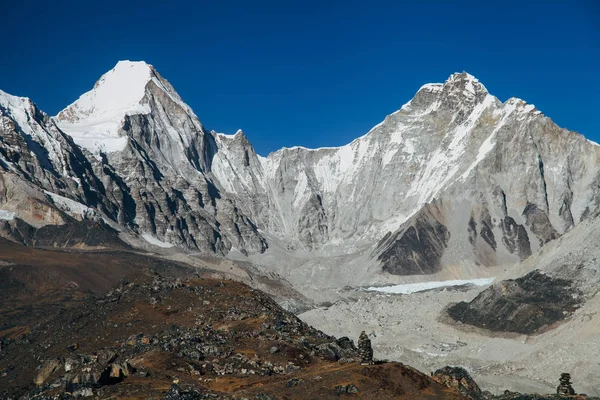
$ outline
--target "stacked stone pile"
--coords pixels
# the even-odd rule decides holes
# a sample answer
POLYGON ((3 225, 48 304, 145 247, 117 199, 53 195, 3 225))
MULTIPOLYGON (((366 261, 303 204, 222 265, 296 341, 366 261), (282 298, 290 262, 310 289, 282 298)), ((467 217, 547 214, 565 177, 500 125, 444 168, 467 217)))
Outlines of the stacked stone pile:
POLYGON ((370 339, 368 337, 364 330, 362 331, 359 337, 358 342, 358 351, 360 359, 361 364, 373 364, 373 351, 370 339))
POLYGON ((559 378, 560 383, 558 387, 557 388, 557 394, 564 395, 574 395, 575 393, 570 381, 571 377, 569 373, 562 373, 560 379, 559 378))

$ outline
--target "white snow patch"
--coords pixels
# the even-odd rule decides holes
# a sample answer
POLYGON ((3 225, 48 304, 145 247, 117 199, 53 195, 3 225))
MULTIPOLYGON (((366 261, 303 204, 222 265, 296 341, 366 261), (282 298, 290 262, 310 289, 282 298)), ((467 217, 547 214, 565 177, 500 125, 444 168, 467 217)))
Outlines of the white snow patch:
POLYGON ((102 76, 96 83, 93 89, 85 93, 77 100, 62 111, 54 119, 60 129, 71 136, 78 145, 87 149, 93 153, 122 151, 126 147, 128 138, 119 135, 119 130, 123 124, 125 116, 150 113, 150 106, 141 103, 146 93, 146 86, 151 80, 164 89, 167 94, 171 95, 154 74, 151 66, 143 62, 119 61, 113 69, 102 76))
POLYGON ((483 286, 491 284, 496 278, 478 278, 480 279, 460 280, 434 281, 389 286, 381 287, 370 287, 366 289, 369 291, 374 291, 392 294, 409 294, 432 289, 444 287, 460 286, 470 284, 477 286, 483 286))
POLYGON ((132 108, 137 108, 145 93, 145 88, 151 77, 151 67, 144 62, 119 61, 113 69, 102 76, 97 82, 92 90, 85 93, 75 102, 69 106, 58 115, 59 120, 73 122, 83 119, 98 119, 104 116, 112 116, 116 113, 124 114, 132 108))
POLYGON ((0 220, 3 220, 10 221, 14 219, 16 215, 15 213, 11 211, 5 210, 0 209, 0 220))
POLYGON ((525 113, 535 110, 535 106, 533 104, 529 104, 525 106, 524 105, 523 112, 525 112, 525 113))
POLYGON ((305 200, 310 197, 310 193, 308 183, 308 179, 305 171, 301 171, 297 177, 297 183, 294 189, 294 196, 293 207, 297 208, 302 205, 305 200))
POLYGON ((586 140, 593 145, 600 147, 600 144, 591 140, 587 139, 586 140))
POLYGON ((417 197, 419 203, 423 204, 430 201, 458 171, 460 165, 457 161, 465 152, 466 139, 469 135, 484 111, 494 104, 495 98, 488 94, 484 100, 475 106, 470 115, 464 123, 455 128, 453 132, 449 132, 447 136, 453 138, 447 146, 442 145, 435 151, 427 163, 421 170, 420 175, 413 183, 410 188, 407 197, 413 196, 417 197))
POLYGON ((465 90, 469 93, 474 95, 475 94, 475 90, 473 85, 473 81, 472 80, 468 80, 465 85, 465 90))
POLYGON ((466 179, 474 168, 475 168, 495 146, 495 138, 497 133, 505 124, 506 119, 516 110, 517 104, 513 102, 509 103, 508 102, 503 106, 502 111, 504 115, 488 138, 481 145, 477 155, 476 159, 467 169, 461 176, 461 179, 466 179))
POLYGON ((424 90, 426 90, 434 92, 438 92, 443 90, 443 84, 439 83, 430 83, 422 86, 421 87, 419 90, 419 91, 424 90))
POLYGON ((59 195, 48 191, 44 190, 45 193, 51 197, 53 202, 64 211, 70 214, 78 214, 83 217, 90 213, 96 212, 93 209, 83 204, 68 198, 59 195))
POLYGON ((91 151, 94 155, 100 152, 107 153, 121 151, 126 148, 129 139, 125 136, 118 136, 117 132, 122 124, 122 120, 109 120, 105 121, 94 121, 87 123, 77 124, 57 123, 63 131, 71 136, 76 144, 91 151))
POLYGON ((382 166, 385 166, 390 163, 393 158, 398 151, 399 150, 396 146, 396 148, 392 148, 387 151, 384 155, 382 159, 382 166))
POLYGON ((229 139, 233 139, 239 134, 243 134, 243 131, 240 129, 238 129, 235 134, 216 133, 215 133, 217 136, 218 137, 229 139))
POLYGON ((140 236, 144 239, 149 243, 156 246, 163 248, 170 248, 174 246, 171 244, 160 240, 147 233, 144 233, 140 236))

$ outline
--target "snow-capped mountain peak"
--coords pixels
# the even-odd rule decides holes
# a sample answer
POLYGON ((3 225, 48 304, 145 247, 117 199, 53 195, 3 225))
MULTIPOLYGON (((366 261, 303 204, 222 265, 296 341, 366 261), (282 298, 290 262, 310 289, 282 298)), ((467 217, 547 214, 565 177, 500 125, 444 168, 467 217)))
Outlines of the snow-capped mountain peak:
POLYGON ((462 99, 473 100, 482 100, 488 92, 484 85, 479 82, 479 80, 472 75, 466 72, 461 73, 454 73, 448 78, 444 84, 444 92, 448 95, 456 96, 462 99))
POLYGON ((143 103, 147 85, 153 79, 154 73, 153 67, 144 62, 119 61, 114 68, 106 73, 97 81, 92 89, 82 95, 73 103, 60 112, 54 119, 62 130, 71 135, 77 144, 95 153, 99 151, 106 152, 120 151, 126 146, 127 138, 119 135, 118 131, 126 115, 137 114, 145 114, 150 112, 148 106, 143 103))
POLYGON ((113 69, 103 75, 95 84, 93 89, 83 94, 80 98, 58 114, 57 119, 62 122, 75 123, 82 120, 99 119, 108 116, 112 117, 116 114, 144 111, 140 103, 145 93, 145 87, 152 78, 153 67, 144 62, 119 61, 113 69))
POLYGON ((25 102, 30 101, 29 98, 15 96, 0 90, 0 105, 6 108, 12 106, 16 106, 21 105, 25 102))
POLYGON ((223 254, 233 247, 248 254, 264 252, 273 237, 288 251, 300 250, 325 255, 360 251, 391 274, 429 273, 470 260, 484 266, 518 261, 600 209, 597 168, 600 150, 581 137, 556 126, 531 105, 514 97, 503 103, 489 93, 477 78, 465 72, 452 74, 442 83, 424 84, 411 100, 364 135, 343 146, 315 149, 296 147, 277 151, 260 158, 242 131, 229 135, 207 132, 171 86, 147 63, 123 61, 101 77, 93 88, 53 119, 79 146, 104 153, 98 163, 90 159, 45 116, 11 98, 15 109, 23 109, 22 117, 9 110, 0 134, 11 140, 0 141, 0 168, 30 171, 34 167, 37 176, 52 168, 42 188, 91 206, 102 205, 112 221, 173 245, 223 254), (40 121, 40 129, 27 123, 32 115, 40 121), (29 146, 35 154, 27 160, 21 157, 29 146), (59 184, 63 176, 71 186, 59 184), (79 165, 70 165, 71 160, 80 160, 79 165), (72 182, 81 182, 81 189, 72 182))
MULTIPOLYGON (((73 137, 76 143, 94 153, 102 152, 106 153, 122 151, 127 144, 127 137, 119 132, 123 125, 126 116, 151 113, 151 97, 159 98, 163 101, 172 102, 186 114, 193 115, 192 111, 181 99, 170 84, 150 65, 143 61, 119 61, 114 68, 106 73, 97 81, 92 89, 81 96, 73 103, 60 112, 54 119, 61 129, 73 137)), ((196 126, 200 127, 199 121, 196 126)))

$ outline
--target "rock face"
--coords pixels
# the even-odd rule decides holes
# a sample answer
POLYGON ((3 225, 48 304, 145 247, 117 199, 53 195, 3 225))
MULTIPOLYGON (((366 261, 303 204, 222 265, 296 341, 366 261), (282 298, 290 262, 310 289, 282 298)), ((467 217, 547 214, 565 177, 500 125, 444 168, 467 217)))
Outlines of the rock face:
POLYGON ((476 382, 471 377, 465 369, 460 367, 455 367, 448 366, 439 369, 432 373, 432 377, 435 381, 454 389, 470 399, 475 400, 482 400, 486 398, 476 382))
POLYGON ((483 291, 469 303, 461 302, 448 308, 448 314, 457 321, 494 331, 503 331, 530 334, 545 326, 561 320, 571 314, 584 300, 581 292, 569 281, 549 276, 535 270, 520 278, 513 280, 507 280, 495 284, 483 291))
MULTIPOLYGON (((120 62, 97 82, 93 89, 63 111, 54 119, 39 111, 30 100, 0 93, 0 167, 4 174, 12 174, 44 191, 43 201, 63 208, 67 202, 68 214, 81 216, 84 209, 92 209, 104 218, 125 228, 185 248, 224 254, 234 245, 243 252, 263 252, 267 246, 254 224, 240 212, 233 202, 225 198, 206 175, 210 169, 210 159, 215 146, 213 136, 205 131, 197 118, 166 81, 150 66, 144 63, 120 62)), ((21 189, 13 186, 0 201, 18 208, 7 201, 21 189)), ((31 214, 19 208, 17 219, 31 219, 31 214)), ((54 223, 46 218, 44 223, 54 223)))
MULTIPOLYGON (((358 252, 366 254, 379 271, 400 275, 429 274, 463 262, 487 266, 522 260, 600 210, 600 147, 575 133, 560 128, 532 106, 514 97, 503 103, 490 94, 478 80, 466 73, 452 74, 445 83, 424 85, 410 101, 365 135, 342 147, 317 149, 285 148, 263 157, 257 154, 242 131, 230 136, 206 131, 196 116, 153 67, 141 62, 120 62, 101 78, 92 89, 51 119, 29 100, 0 93, 0 169, 5 181, 20 179, 37 196, 21 194, 23 185, 7 185, 0 199, 1 210, 21 220, 32 220, 34 215, 15 204, 16 197, 33 198, 48 209, 38 223, 55 225, 59 210, 75 218, 102 218, 120 229, 169 245, 226 255, 233 248, 246 255, 261 254, 274 242, 290 254, 309 259, 358 252)), ((337 267, 357 277, 349 259, 337 267)))
POLYGON ((560 129, 531 105, 514 98, 502 103, 471 75, 453 74, 444 84, 423 85, 412 100, 362 137, 345 146, 312 150, 299 147, 279 150, 264 158, 257 156, 241 135, 217 142, 226 149, 238 149, 235 158, 224 150, 212 167, 218 182, 226 182, 224 190, 247 205, 240 207, 251 215, 258 226, 289 243, 288 248, 300 247, 321 255, 339 246, 347 253, 366 248, 382 269, 392 274, 408 275, 433 273, 464 261, 486 266, 515 262, 526 258, 550 240, 559 236, 587 217, 598 212, 598 168, 600 148, 579 135, 560 129), (256 203, 263 205, 257 213, 256 203))

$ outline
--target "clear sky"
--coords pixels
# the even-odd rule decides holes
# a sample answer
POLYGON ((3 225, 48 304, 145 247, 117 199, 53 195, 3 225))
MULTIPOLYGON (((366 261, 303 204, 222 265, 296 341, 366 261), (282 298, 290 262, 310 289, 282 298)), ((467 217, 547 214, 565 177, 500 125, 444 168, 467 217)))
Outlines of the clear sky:
POLYGON ((533 104, 560 125, 600 142, 600 1, 557 0, 533 1, 385 1, 369 0, 317 1, 203 0, 184 2, 174 0, 116 1, 42 1, 20 0, 1 3, 1 23, 0 88, 12 94, 29 97, 52 116, 92 87, 95 81, 122 59, 147 61, 169 80, 207 128, 230 134, 242 128, 259 153, 264 155, 283 146, 300 145, 310 147, 342 145, 363 134, 389 114, 402 107, 424 83, 444 81, 452 72, 466 71, 477 77, 502 102, 515 95, 533 104))

